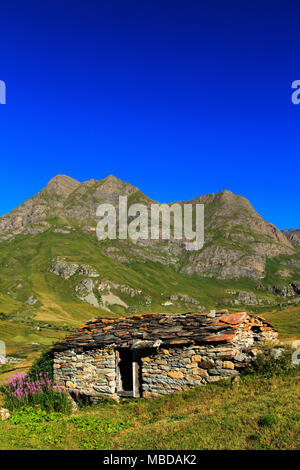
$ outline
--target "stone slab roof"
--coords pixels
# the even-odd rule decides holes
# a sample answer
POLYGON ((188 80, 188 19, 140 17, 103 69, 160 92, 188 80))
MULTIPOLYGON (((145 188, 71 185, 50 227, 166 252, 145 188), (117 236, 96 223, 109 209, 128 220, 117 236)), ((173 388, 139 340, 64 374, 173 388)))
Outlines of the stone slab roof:
POLYGON ((252 327, 256 325, 263 330, 274 331, 269 323, 262 318, 250 315, 245 312, 229 314, 227 310, 221 310, 217 312, 203 313, 155 314, 136 315, 129 317, 124 317, 115 319, 99 317, 89 321, 82 327, 78 331, 52 346, 52 351, 63 351, 71 349, 90 349, 101 348, 110 346, 119 347, 141 348, 161 346, 171 346, 193 344, 226 343, 234 342, 237 332, 251 331, 252 327))

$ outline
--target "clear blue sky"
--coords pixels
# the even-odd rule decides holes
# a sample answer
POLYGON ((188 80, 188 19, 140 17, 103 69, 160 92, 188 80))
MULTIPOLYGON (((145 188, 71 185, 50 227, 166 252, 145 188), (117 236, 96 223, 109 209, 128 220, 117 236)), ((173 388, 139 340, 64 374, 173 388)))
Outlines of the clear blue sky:
POLYGON ((300 228, 299 201, 300 107, 291 103, 291 82, 300 78, 300 2, 287 0, 278 1, 206 0, 11 0, 1 3, 0 54, 0 78, 7 84, 7 105, 0 105, 0 153, 1 157, 0 214, 4 214, 40 190, 55 174, 66 174, 80 181, 105 178, 109 173, 135 185, 153 199, 163 202, 185 199, 226 189, 247 197, 262 216, 280 228, 300 228))

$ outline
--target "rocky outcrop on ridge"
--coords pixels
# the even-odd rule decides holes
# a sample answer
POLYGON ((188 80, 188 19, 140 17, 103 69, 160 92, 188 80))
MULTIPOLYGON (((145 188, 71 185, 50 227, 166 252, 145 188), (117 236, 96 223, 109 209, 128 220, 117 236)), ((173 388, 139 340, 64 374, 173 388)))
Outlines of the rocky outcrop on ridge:
POLYGON ((64 279, 68 279, 76 274, 77 274, 89 277, 99 277, 99 273, 92 267, 88 265, 84 264, 80 264, 67 261, 63 258, 57 257, 59 258, 54 259, 50 269, 52 273, 62 277, 64 279))

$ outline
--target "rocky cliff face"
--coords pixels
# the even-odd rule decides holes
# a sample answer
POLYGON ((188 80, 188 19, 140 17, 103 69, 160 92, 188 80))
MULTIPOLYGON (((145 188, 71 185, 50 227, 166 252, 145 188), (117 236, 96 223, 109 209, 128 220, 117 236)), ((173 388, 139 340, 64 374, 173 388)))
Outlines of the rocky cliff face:
POLYGON ((282 231, 282 232, 291 243, 292 245, 298 249, 300 248, 300 229, 286 229, 282 231))
POLYGON ((295 248, 289 239, 273 225, 265 221, 254 209, 248 200, 229 191, 225 190, 217 194, 202 196, 192 201, 205 204, 205 247, 199 252, 192 252, 189 256, 188 263, 182 268, 182 272, 189 274, 194 273, 209 277, 216 277, 222 279, 246 277, 251 278, 264 278, 267 258, 285 254, 292 254, 295 248))
MULTIPOLYGON (((205 277, 215 277, 221 279, 239 278, 243 277, 256 279, 265 277, 267 259, 280 255, 294 255, 300 244, 299 231, 280 231, 273 225, 265 221, 253 208, 248 200, 229 191, 225 190, 217 194, 204 195, 189 201, 180 201, 179 204, 188 203, 194 204, 201 203, 205 205, 205 245, 201 251, 187 252, 180 241, 149 240, 136 242, 117 240, 112 247, 99 242, 104 254, 123 263, 154 261, 176 266, 176 269, 185 274, 195 274, 205 277)), ((26 233, 33 236, 39 233, 49 231, 65 234, 66 237, 75 230, 94 232, 97 221, 96 210, 99 204, 104 203, 118 204, 119 195, 128 195, 128 202, 141 202, 149 206, 153 201, 142 193, 137 188, 118 179, 111 175, 100 181, 91 180, 81 183, 67 176, 59 175, 50 181, 46 187, 35 196, 25 202, 10 213, 0 218, 0 242, 26 233)), ((298 269, 291 258, 289 269, 298 269)))

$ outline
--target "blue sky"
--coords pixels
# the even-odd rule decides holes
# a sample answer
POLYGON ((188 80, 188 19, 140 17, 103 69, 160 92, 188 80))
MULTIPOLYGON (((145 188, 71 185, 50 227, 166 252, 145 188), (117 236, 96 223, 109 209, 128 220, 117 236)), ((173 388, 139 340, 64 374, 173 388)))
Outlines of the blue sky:
POLYGON ((7 105, 0 105, 0 151, 1 159, 0 214, 6 213, 39 191, 55 174, 66 174, 78 180, 101 179, 110 174, 137 186, 151 198, 163 202, 190 198, 227 189, 247 197, 262 216, 280 228, 300 228, 299 201, 299 152, 300 107, 291 103, 291 83, 300 77, 300 30, 299 25, 300 3, 296 1, 170 0, 42 0, 12 0, 1 3, 0 56, 0 79, 7 83, 7 105))

